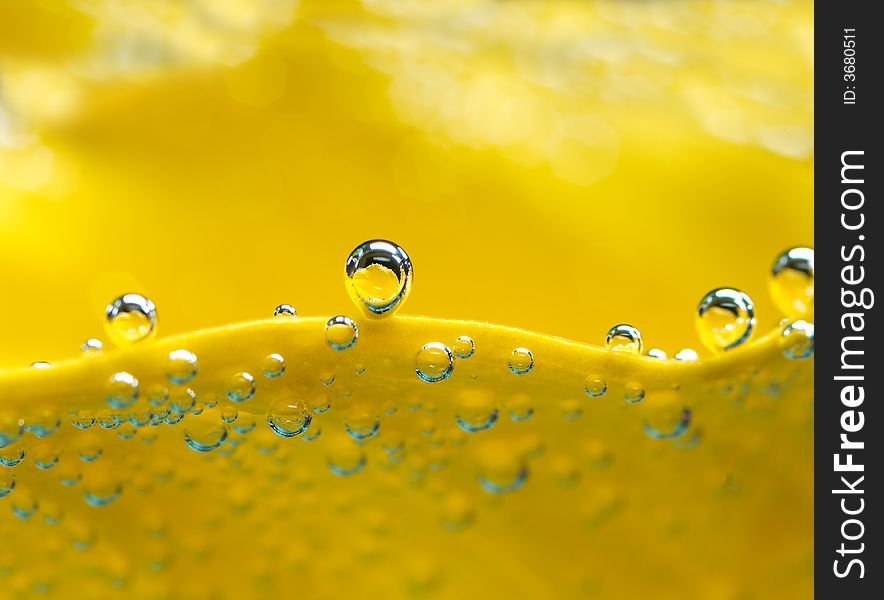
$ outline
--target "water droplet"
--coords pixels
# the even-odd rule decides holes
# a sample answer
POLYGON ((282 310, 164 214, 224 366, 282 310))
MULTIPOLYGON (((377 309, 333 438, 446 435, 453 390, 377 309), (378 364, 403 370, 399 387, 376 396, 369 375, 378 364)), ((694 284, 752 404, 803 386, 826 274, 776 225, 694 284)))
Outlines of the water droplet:
POLYGON ((532 352, 525 348, 516 348, 510 355, 508 359, 508 365, 511 372, 518 375, 523 375, 529 373, 533 369, 534 363, 534 358, 532 352))
POLYGON ((22 419, 9 416, 0 416, 0 448, 3 448, 16 441, 21 438, 24 430, 24 420, 22 419))
POLYGON ((285 360, 280 354, 274 353, 264 358, 263 365, 263 373, 265 377, 273 379, 273 378, 277 378, 284 374, 286 369, 285 360))
POLYGON ((97 437, 91 436, 82 440, 79 444, 78 452, 81 460, 85 462, 93 462, 99 459, 103 455, 103 450, 97 437))
POLYGON ((208 415, 202 417, 189 419, 183 429, 183 438, 188 447, 197 452, 206 453, 218 448, 224 443, 228 436, 228 431, 227 427, 219 423, 208 415))
POLYGON ((147 394, 147 399, 150 405, 156 407, 161 406, 167 402, 169 396, 168 389, 164 386, 160 384, 154 384, 149 387, 147 394))
POLYGON ((272 406, 270 411, 267 415, 267 422, 271 430, 279 436, 285 438, 295 437, 307 431, 312 422, 312 415, 309 410, 304 404, 299 402, 283 401, 277 403, 272 406))
POLYGON ((38 502, 33 493, 28 490, 19 490, 16 494, 12 496, 11 508, 16 517, 22 520, 27 520, 35 513, 38 507, 38 502))
POLYGON ((187 350, 180 349, 172 351, 169 355, 166 376, 171 383, 178 385, 183 385, 193 380, 197 372, 197 358, 195 354, 187 350))
POLYGON ((184 419, 185 413, 181 412, 173 412, 169 411, 166 415, 163 420, 164 423, 168 425, 176 425, 184 419))
POLYGON ((312 441, 318 439, 321 435, 321 429, 318 424, 314 423, 303 435, 302 433, 301 439, 305 441, 312 441))
POLYGON ((326 323, 325 330, 325 336, 329 347, 336 351, 343 351, 353 347, 356 343, 358 339, 358 328, 355 322, 347 316, 337 316, 332 318, 326 323))
POLYGON ((249 434, 256 426, 256 420, 254 416, 250 414, 241 414, 232 425, 232 429, 237 433, 241 435, 249 434))
POLYGON ((315 413, 320 414, 327 412, 331 408, 331 404, 327 396, 321 395, 309 401, 309 405, 315 413))
POLYGON ((104 429, 114 429, 120 426, 122 422, 122 415, 118 412, 107 409, 102 409, 96 414, 96 418, 100 426, 104 429))
POLYGON ((358 404, 348 409, 344 424, 344 428, 347 434, 356 441, 360 441, 372 438, 376 436, 380 428, 380 421, 378 415, 367 405, 358 404))
POLYGON ((28 421, 24 428, 37 438, 45 438, 57 432, 61 425, 61 420, 56 414, 51 411, 41 411, 38 415, 28 421))
POLYGON ((742 344, 750 339, 755 325, 754 306, 750 298, 739 290, 728 288, 718 288, 708 293, 700 302, 697 308, 696 325, 702 341, 709 349, 717 352, 730 350, 742 344))
POLYGON ((366 459, 364 451, 347 438, 338 438, 329 441, 327 460, 327 466, 332 473, 340 477, 344 477, 353 475, 361 471, 365 467, 366 459))
POLYGON ((47 369, 51 368, 51 363, 44 361, 36 361, 30 364, 30 368, 35 369, 47 369))
POLYGON ((7 467, 15 467, 23 461, 26 455, 24 447, 20 445, 11 445, 0 450, 0 465, 7 467))
POLYGON ((82 471, 80 467, 74 463, 68 461, 59 466, 58 470, 59 480, 61 484, 67 487, 71 487, 77 485, 82 479, 82 471))
POLYGON ((226 405, 220 409, 220 413, 221 419, 225 424, 230 424, 236 421, 238 416, 238 411, 234 406, 226 405))
POLYGON ((118 429, 117 427, 116 433, 118 437, 123 440, 128 440, 133 438, 137 433, 137 428, 130 423, 122 423, 118 429))
POLYGON ((629 403, 639 403, 645 398, 645 392, 643 387, 640 383, 634 382, 629 382, 624 387, 624 399, 629 403))
POLYGON ((106 321, 105 325, 108 336, 117 346, 126 346, 148 338, 155 334, 157 322, 157 313, 154 303, 147 298, 139 294, 129 293, 115 299, 106 307, 106 321))
POLYGON ((603 396, 607 390, 606 382, 598 375, 590 375, 585 379, 584 386, 586 394, 590 397, 594 398, 603 396))
POLYGON ((84 498, 89 505, 95 507, 102 507, 112 503, 118 499, 122 493, 122 484, 103 478, 101 478, 96 481, 90 481, 87 485, 84 491, 84 498))
POLYGON ((97 356, 102 354, 103 350, 103 343, 99 339, 93 338, 88 338, 81 346, 81 350, 85 356, 97 356))
POLYGON ((438 342, 432 342, 423 346, 416 356, 415 363, 415 372, 418 378, 427 383, 434 383, 448 379, 452 374, 454 367, 454 359, 452 353, 448 347, 438 342))
POLYGON ((71 424, 78 429, 85 430, 93 426, 95 422, 95 414, 92 410, 84 409, 71 413, 71 424))
POLYGON ((486 451, 484 455, 480 457, 480 468, 478 479, 480 485, 484 491, 496 495, 514 492, 524 486, 528 477, 528 468, 521 458, 511 455, 505 448, 494 451, 486 451))
POLYGON ((168 408, 170 412, 174 414, 185 414, 193 409, 196 401, 196 393, 190 388, 178 388, 171 391, 168 408))
POLYGON ((0 499, 10 494, 14 490, 16 483, 14 473, 7 471, 0 471, 0 499))
POLYGON ((497 423, 498 417, 498 410, 494 403, 493 398, 485 393, 474 391, 467 391, 458 395, 455 401, 455 422, 464 432, 475 433, 489 429, 497 423))
POLYGON ((688 362, 695 362, 699 360, 699 356, 695 350, 688 348, 681 350, 674 356, 675 360, 679 361, 688 362))
POLYGON ((227 393, 228 398, 234 402, 244 402, 252 398, 255 392, 255 386, 253 376, 247 372, 241 372, 234 375, 231 379, 228 386, 227 393))
POLYGON ((790 359, 808 359, 814 355, 814 324, 802 320, 798 320, 791 323, 784 328, 781 335, 781 347, 784 355, 790 359))
POLYGON ((569 421, 573 421, 580 418, 583 414, 583 407, 580 401, 572 399, 567 399, 559 401, 559 408, 563 418, 569 421))
POLYGON ((628 324, 618 324, 611 328, 606 335, 606 347, 612 350, 626 352, 634 354, 641 354, 642 350, 642 338, 638 329, 628 324))
POLYGON ((459 531, 470 525, 475 520, 475 513, 473 505, 469 498, 465 494, 459 493, 451 493, 442 500, 442 521, 445 528, 451 531, 459 531))
POLYGON ((275 308, 274 312, 274 316, 286 318, 291 318, 297 316, 296 310, 292 306, 288 304, 281 304, 275 308))
POLYGON ((643 430, 647 436, 653 439, 662 440, 675 439, 684 435, 688 430, 690 426, 692 418, 692 411, 688 408, 683 408, 676 423, 667 430, 650 425, 646 420, 642 424, 643 430))
POLYGON ((128 413, 128 422, 135 427, 146 427, 150 422, 153 411, 146 407, 140 407, 128 413))
POLYGON ((371 240, 358 245, 350 254, 345 265, 346 284, 349 295, 366 316, 377 318, 393 315, 401 306, 409 294, 412 283, 412 266, 411 261, 403 249, 394 243, 383 240, 371 240))
POLYGON ((462 359, 467 359, 473 356, 475 349, 475 343, 469 336, 460 336, 455 341, 452 347, 452 349, 456 357, 462 359))
POLYGON ((787 250, 777 257, 772 268, 769 283, 770 292, 776 307, 789 317, 812 317, 814 310, 814 249, 800 247, 787 250))
POLYGON ((657 348, 653 348, 647 351, 647 356, 660 360, 666 360, 668 357, 666 353, 662 350, 657 348))
POLYGON ((517 422, 525 421, 531 418, 535 412, 530 397, 524 394, 516 394, 507 401, 507 408, 508 414, 511 420, 517 422))
POLYGON ((116 409, 124 409, 130 407, 138 399, 138 380, 128 372, 122 371, 113 375, 108 382, 106 400, 109 407, 116 409))

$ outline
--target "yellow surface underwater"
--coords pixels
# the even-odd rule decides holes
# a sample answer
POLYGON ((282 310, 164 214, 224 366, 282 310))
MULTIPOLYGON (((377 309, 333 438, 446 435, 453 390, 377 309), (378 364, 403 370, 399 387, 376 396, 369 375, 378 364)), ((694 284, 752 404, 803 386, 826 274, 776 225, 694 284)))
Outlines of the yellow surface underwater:
POLYGON ((746 600, 810 597, 813 587, 813 259, 812 2, 375 0, 9 1, 0 5, 0 598, 569 598, 746 600))

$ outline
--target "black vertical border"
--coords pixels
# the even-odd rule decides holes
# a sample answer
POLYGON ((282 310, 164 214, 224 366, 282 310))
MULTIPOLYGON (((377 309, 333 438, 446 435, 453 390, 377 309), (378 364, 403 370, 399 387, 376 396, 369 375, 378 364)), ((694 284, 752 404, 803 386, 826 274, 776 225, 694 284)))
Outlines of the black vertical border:
MULTIPOLYGON (((884 449, 879 441, 884 436, 879 405, 884 399, 879 390, 879 376, 884 382, 884 364, 877 349, 883 341, 877 304, 884 301, 880 285, 884 262, 880 240, 884 233, 881 223, 880 177, 882 98, 878 81, 884 61, 881 50, 884 24, 874 16, 881 8, 877 2, 827 2, 815 3, 814 45, 815 147, 814 181, 815 231, 815 268, 821 279, 816 283, 815 352, 815 513, 814 517, 815 559, 815 597, 823 599, 884 599, 881 583, 884 573, 880 547, 884 540, 879 527, 881 476, 877 465, 881 462, 884 449), (842 329, 842 314, 857 311, 866 313, 862 361, 864 380, 865 401, 858 408, 865 418, 862 430, 848 435, 866 445, 861 451, 840 450, 841 415, 848 408, 842 404, 840 394, 846 382, 833 380, 841 371, 841 340, 844 335, 858 335, 842 329), (842 153, 846 151, 862 151, 863 182, 860 186, 865 198, 862 210, 865 220, 863 230, 849 231, 842 226, 841 194, 852 185, 841 184, 842 153), (842 270, 848 264, 864 266, 865 281, 853 288, 869 287, 875 294, 875 306, 870 309, 849 309, 842 306, 842 270), (864 464, 863 495, 836 494, 832 491, 843 487, 842 474, 853 482, 857 473, 834 471, 834 454, 854 453, 854 462, 864 464), (863 522, 863 537, 853 542, 842 539, 841 526, 851 516, 842 513, 841 498, 849 498, 848 507, 856 507, 859 496, 865 499, 864 511, 856 517, 863 522), (845 29, 854 29, 855 51, 855 81, 845 77, 845 29), (847 577, 839 578, 834 574, 834 560, 843 568, 852 556, 862 559, 865 577, 859 578, 856 564, 847 577), (841 255, 858 244, 864 247, 865 261, 844 261, 841 255), (862 554, 840 556, 837 551, 844 541, 848 547, 865 544, 862 554), (846 91, 856 92, 855 104, 844 103, 846 91)), ((847 532, 854 536, 860 527, 854 523, 848 526, 847 532)))

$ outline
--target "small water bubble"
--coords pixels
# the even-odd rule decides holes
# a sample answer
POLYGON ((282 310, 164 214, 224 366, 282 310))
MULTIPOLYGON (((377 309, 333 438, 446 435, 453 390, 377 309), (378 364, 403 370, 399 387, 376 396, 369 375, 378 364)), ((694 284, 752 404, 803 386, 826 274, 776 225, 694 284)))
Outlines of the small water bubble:
POLYGON ((121 413, 108 409, 101 409, 96 414, 96 419, 102 429, 115 429, 120 426, 123 420, 121 413))
POLYGON ((233 406, 229 405, 221 406, 220 413, 221 419, 225 424, 230 424, 236 421, 238 416, 238 410, 233 406))
POLYGON ((643 386, 637 382, 629 382, 624 387, 624 399, 629 403, 639 403, 645 398, 645 392, 643 386))
POLYGON ((14 473, 9 471, 0 471, 0 499, 10 494, 14 489, 16 484, 14 473))
POLYGON ((28 490, 19 490, 16 494, 12 496, 11 508, 14 515, 23 521, 28 519, 38 510, 38 502, 36 496, 28 490))
POLYGON ((287 438, 294 437, 303 434, 310 427, 313 417, 306 405, 302 402, 282 401, 274 404, 267 415, 266 419, 271 430, 280 437, 287 438))
POLYGON ((24 420, 20 418, 9 416, 0 416, 0 448, 3 448, 20 439, 24 430, 24 420))
POLYGON ((82 353, 86 356, 97 356, 102 354, 103 350, 103 343, 99 339, 95 338, 89 338, 81 345, 81 349, 82 353))
POLYGON ((30 364, 30 368, 35 369, 50 369, 52 364, 47 361, 36 361, 30 364))
POLYGON ((790 359, 808 359, 814 355, 814 324, 802 320, 798 320, 789 324, 783 329, 780 340, 781 347, 784 355, 790 359))
POLYGON ((689 362, 695 362, 699 360, 699 356, 695 350, 689 348, 685 348, 676 353, 674 357, 676 361, 689 362))
POLYGON ((462 359, 467 359, 473 356, 475 349, 475 343, 469 336, 460 336, 455 341, 452 347, 452 349, 456 357, 462 359))
POLYGON ((394 243, 384 240, 371 240, 358 245, 350 254, 345 265, 346 285, 349 295, 366 316, 377 318, 393 315, 405 301, 410 291, 412 283, 412 267, 411 260, 402 248, 394 243))
POLYGON ((143 340, 155 335, 157 322, 157 313, 154 303, 147 298, 139 294, 129 293, 115 299, 106 307, 106 320, 105 325, 108 336, 117 346, 126 346, 143 340))
POLYGON ((306 432, 301 435, 301 439, 305 441, 313 441, 317 439, 321 436, 321 429, 318 424, 314 423, 306 432))
POLYGON ((346 316, 341 315, 332 318, 326 323, 325 330, 326 341, 330 348, 336 351, 343 351, 353 347, 356 343, 358 339, 358 328, 356 324, 353 320, 346 316))
POLYGON ((500 451, 500 453, 490 454, 481 457, 480 468, 478 479, 480 485, 484 491, 496 495, 510 493, 518 490, 524 486, 528 477, 528 469, 526 464, 518 457, 500 451))
POLYGON ((653 348, 647 351, 647 356, 660 360, 666 360, 668 357, 666 353, 662 350, 657 348, 653 348))
POLYGON ((423 346, 416 356, 415 363, 415 372, 418 378, 427 383, 433 383, 443 381, 450 377, 454 369, 454 358, 450 349, 443 344, 436 342, 432 342, 423 346))
POLYGON ((167 388, 160 384, 152 384, 147 391, 147 399, 150 405, 156 407, 161 406, 166 403, 169 397, 169 393, 167 388))
POLYGON ((124 409, 130 407, 137 399, 139 394, 138 385, 138 380, 128 372, 122 371, 112 375, 107 385, 107 391, 106 400, 109 407, 116 409, 124 409))
POLYGON ((185 413, 181 412, 174 412, 170 411, 164 416, 163 422, 168 425, 176 425, 184 419, 185 413))
POLYGON ((103 454, 103 450, 97 437, 91 436, 80 441, 78 449, 78 453, 81 460, 85 462, 93 462, 99 459, 103 454))
POLYGON ((61 425, 61 420, 58 415, 51 411, 41 411, 38 415, 29 420, 25 426, 26 430, 36 437, 41 438, 45 438, 53 434, 58 431, 61 425))
POLYGON ((594 398, 603 396, 607 390, 607 385, 604 379, 597 375, 592 374, 586 377, 584 384, 584 390, 588 396, 594 398))
POLYGON ((247 372, 239 372, 232 377, 228 385, 227 396, 231 401, 240 403, 249 400, 254 396, 255 388, 254 377, 247 372))
POLYGON ((58 471, 59 480, 61 484, 67 487, 71 487, 77 485, 82 479, 82 469, 76 464, 69 461, 59 466, 58 471))
POLYGON ((778 256, 773 265, 769 281, 769 287, 774 302, 778 309, 788 316, 795 318, 803 318, 812 317, 814 310, 814 250, 806 247, 800 247, 787 250, 778 256))
POLYGON ((84 499, 90 506, 97 507, 102 507, 110 504, 117 500, 122 493, 123 489, 121 484, 108 478, 99 478, 99 479, 88 482, 84 490, 84 499))
POLYGON ((168 357, 168 362, 166 374, 168 380, 175 385, 182 385, 188 383, 193 380, 197 373, 197 356, 193 353, 184 349, 179 349, 171 352, 168 357))
POLYGON ((531 372, 534 366, 534 358, 532 352, 525 348, 515 348, 509 356, 508 361, 508 366, 511 372, 517 375, 523 375, 531 372))
POLYGON ((349 436, 356 441, 360 441, 372 438, 376 436, 380 428, 380 423, 379 416, 367 405, 357 404, 349 409, 346 414, 344 425, 344 429, 349 436))
POLYGON ((464 432, 475 433, 489 429, 497 423, 499 414, 492 397, 485 393, 469 391, 460 393, 455 400, 455 422, 464 432))
POLYGON ((202 453, 206 453, 216 449, 223 445, 228 436, 228 431, 227 427, 208 416, 189 419, 183 430, 183 438, 187 446, 193 450, 202 453))
POLYGON ((341 477, 351 476, 363 470, 366 464, 366 459, 364 451, 347 438, 330 439, 326 461, 329 469, 334 475, 341 477))
POLYGON ((288 318, 292 318, 297 316, 296 310, 292 306, 288 304, 281 304, 274 309, 274 316, 279 317, 288 318))
POLYGON ((755 325, 754 306, 751 299, 741 291, 730 288, 718 288, 708 293, 700 302, 697 308, 696 325, 702 341, 711 350, 717 352, 730 350, 744 343, 750 339, 755 325))
POLYGON ((611 328, 606 335, 606 345, 610 350, 625 352, 633 354, 641 354, 642 350, 642 338, 639 330, 633 326, 628 324, 618 324, 611 328))
POLYGON ((10 445, 0 450, 0 465, 7 467, 15 467, 23 461, 26 455, 24 447, 20 444, 15 445, 10 445))
POLYGON ((250 414, 241 414, 231 426, 234 431, 238 434, 243 435, 247 434, 256 428, 256 420, 254 416, 250 414))
POLYGON ((276 352, 266 356, 263 362, 263 373, 265 377, 272 379, 277 378, 284 374, 286 369, 286 365, 284 357, 276 352))
POLYGON ((688 430, 690 426, 692 418, 692 412, 688 407, 681 410, 676 423, 667 429, 657 426, 652 426, 649 422, 645 421, 641 424, 646 435, 653 439, 662 440, 675 439, 684 435, 688 430))
POLYGON ((172 391, 170 395, 168 407, 170 412, 176 414, 183 414, 189 412, 195 407, 196 401, 196 393, 190 388, 177 388, 172 391))
POLYGON ((531 418, 535 412, 530 397, 524 394, 516 394, 507 401, 507 410, 509 417, 512 421, 519 422, 525 421, 531 418))
POLYGON ((580 401, 572 399, 567 399, 559 402, 559 408, 564 419, 570 421, 578 420, 583 414, 583 407, 580 401))
POLYGON ((92 410, 84 409, 71 413, 71 424, 78 429, 85 430, 91 428, 95 423, 95 414, 92 410))
POLYGON ((130 423, 126 422, 121 424, 119 428, 117 428, 116 433, 117 437, 123 440, 128 440, 133 438, 137 433, 137 428, 130 423))

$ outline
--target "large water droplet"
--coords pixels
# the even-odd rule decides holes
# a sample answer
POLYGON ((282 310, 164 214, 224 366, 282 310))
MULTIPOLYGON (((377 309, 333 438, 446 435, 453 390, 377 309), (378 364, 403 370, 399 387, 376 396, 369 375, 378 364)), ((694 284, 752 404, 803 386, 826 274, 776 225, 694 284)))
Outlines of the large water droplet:
POLYGON ((108 383, 106 399, 107 403, 111 408, 118 409, 124 409, 130 407, 137 400, 139 392, 138 387, 138 380, 128 372, 122 371, 112 375, 108 383))
POLYGON ((155 306, 151 300, 139 294, 129 293, 115 299, 106 307, 106 321, 105 325, 108 336, 117 346, 125 346, 146 339, 155 334, 157 322, 157 312, 155 306))
POLYGON ((642 350, 642 338, 638 329, 628 324, 618 324, 611 328, 606 335, 606 345, 610 350, 626 352, 633 354, 641 354, 642 350))
POLYGON ((773 265, 769 281, 769 287, 774 302, 778 309, 788 316, 795 318, 801 317, 806 318, 813 316, 814 308, 814 250, 810 248, 799 247, 787 250, 778 256, 773 265))
POLYGON ((182 385, 188 383, 193 380, 197 372, 197 358, 195 354, 187 350, 181 349, 172 351, 169 355, 166 376, 170 382, 177 385, 182 385))
POLYGON ((642 423, 643 430, 647 436, 653 439, 662 440, 675 439, 684 435, 688 430, 690 426, 692 418, 692 412, 688 407, 681 410, 677 420, 674 425, 665 429, 660 425, 652 426, 647 420, 642 423))
POLYGON ((267 422, 271 430, 279 436, 285 438, 295 437, 307 431, 311 424, 313 418, 311 413, 307 406, 301 402, 283 401, 274 404, 267 415, 267 422))
POLYGON ((534 358, 532 352, 525 348, 520 347, 513 350, 508 359, 508 366, 511 372, 517 375, 523 375, 528 373, 533 369, 534 363, 534 358))
POLYGON ((789 324, 783 329, 780 340, 781 347, 784 355, 790 359, 808 359, 814 355, 814 324, 802 320, 798 320, 789 324))
POLYGON ((346 284, 349 295, 366 316, 377 318, 393 315, 401 306, 409 294, 412 283, 412 266, 411 261, 403 249, 394 243, 383 240, 371 240, 357 246, 351 253, 345 265, 346 284))
POLYGON ((325 330, 325 336, 329 347, 336 351, 341 351, 346 350, 354 346, 358 339, 358 328, 355 322, 347 316, 337 316, 332 318, 326 323, 325 330))
POLYGON ((228 436, 228 428, 207 415, 196 418, 189 418, 183 430, 183 438, 188 447, 198 452, 206 453, 216 449, 223 445, 228 436))
POLYGON ((241 372, 234 375, 228 384, 227 395, 230 400, 234 402, 244 402, 252 398, 255 392, 255 387, 254 378, 249 372, 241 372))
POLYGON ((696 325, 702 341, 709 349, 717 352, 730 350, 748 341, 752 335, 755 323, 754 306, 750 298, 744 293, 738 290, 730 288, 718 288, 708 293, 700 302, 697 308, 696 325))
POLYGON ((454 358, 449 348, 443 344, 436 342, 432 342, 423 346, 416 356, 415 363, 415 372, 418 378, 425 382, 430 383, 440 382, 449 378, 454 370, 454 358))

